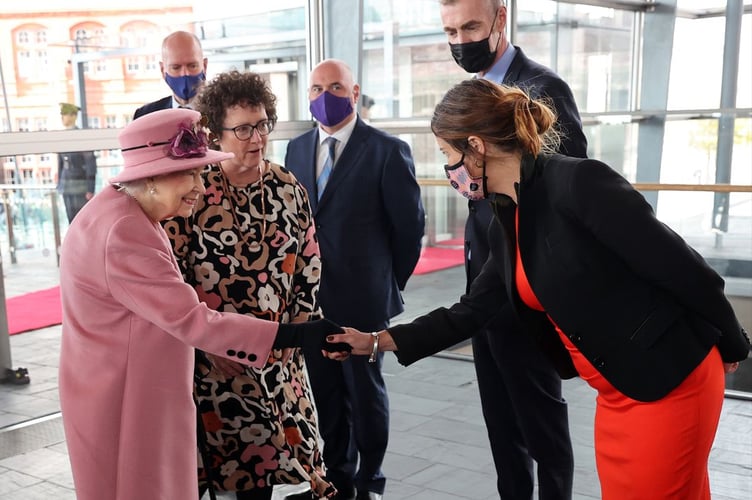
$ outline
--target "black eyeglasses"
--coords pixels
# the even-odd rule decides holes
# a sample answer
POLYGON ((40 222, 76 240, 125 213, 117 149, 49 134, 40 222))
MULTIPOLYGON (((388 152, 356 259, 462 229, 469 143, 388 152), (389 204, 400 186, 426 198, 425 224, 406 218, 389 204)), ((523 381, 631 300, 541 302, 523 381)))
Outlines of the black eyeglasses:
POLYGON ((263 120, 253 125, 249 124, 245 124, 230 128, 223 127, 221 130, 232 131, 238 140, 245 141, 249 140, 256 129, 262 137, 271 133, 274 127, 274 122, 267 120, 263 120))

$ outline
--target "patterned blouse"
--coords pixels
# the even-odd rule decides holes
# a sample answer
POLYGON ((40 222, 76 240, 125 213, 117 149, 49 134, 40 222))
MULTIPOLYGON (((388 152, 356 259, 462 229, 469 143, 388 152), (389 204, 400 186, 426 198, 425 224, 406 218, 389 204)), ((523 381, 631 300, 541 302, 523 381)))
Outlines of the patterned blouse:
MULTIPOLYGON (((256 183, 240 187, 229 184, 218 166, 210 166, 204 171, 206 191, 190 218, 176 218, 164 223, 185 280, 194 285, 200 298, 214 310, 247 314, 278 322, 297 322, 322 317, 317 301, 321 264, 307 193, 290 171, 279 165, 268 163, 266 171, 256 183)), ((195 392, 206 435, 214 486, 221 491, 243 491, 256 487, 307 482, 321 495, 329 486, 324 475, 313 399, 301 351, 297 348, 287 364, 281 363, 282 351, 273 350, 264 369, 245 368, 245 375, 225 378, 198 356, 195 377, 195 392)), ((199 467, 199 481, 207 482, 207 471, 199 467)))

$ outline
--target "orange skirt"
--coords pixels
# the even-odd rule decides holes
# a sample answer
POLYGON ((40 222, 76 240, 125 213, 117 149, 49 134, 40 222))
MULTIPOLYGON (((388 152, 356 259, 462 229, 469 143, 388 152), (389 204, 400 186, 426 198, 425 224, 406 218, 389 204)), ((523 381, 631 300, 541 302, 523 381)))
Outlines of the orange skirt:
POLYGON ((725 382, 723 364, 718 350, 714 347, 699 366, 673 391, 658 401, 648 403, 632 400, 614 388, 586 359, 559 330, 559 335, 568 348, 581 377, 597 390, 594 436, 596 461, 603 500, 710 500, 710 491, 707 468, 708 459, 718 424, 724 396, 725 382))
MULTIPOLYGON (((710 500, 710 492, 707 468, 708 459, 718 424, 723 401, 725 380, 722 360, 716 347, 712 348, 707 356, 681 384, 661 400, 648 403, 633 400, 617 390, 598 372, 549 317, 570 354, 580 376, 597 391, 594 436, 596 462, 603 500, 710 500)), ((518 246, 517 251, 515 283, 521 298, 530 307, 540 311, 544 310, 531 288, 524 271, 518 246)))

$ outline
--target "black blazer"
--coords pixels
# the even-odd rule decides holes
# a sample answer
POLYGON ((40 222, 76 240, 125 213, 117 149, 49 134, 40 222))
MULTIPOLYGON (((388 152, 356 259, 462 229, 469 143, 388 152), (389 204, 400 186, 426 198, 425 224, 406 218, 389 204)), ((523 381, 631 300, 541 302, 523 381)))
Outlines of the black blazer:
POLYGON ((404 310, 401 294, 420 256, 422 237, 424 233, 425 215, 410 148, 405 142, 367 124, 358 117, 351 136, 335 165, 323 195, 319 201, 316 186, 316 163, 319 134, 318 127, 289 141, 284 164, 309 192, 322 260, 322 278, 318 296, 325 316, 335 322, 365 330, 382 329, 391 318, 404 310))
POLYGON ((134 114, 134 120, 144 115, 155 111, 167 109, 171 109, 173 106, 172 96, 168 96, 159 100, 146 104, 137 109, 134 114))
MULTIPOLYGON (((724 294, 724 281, 684 240, 656 218, 650 205, 622 176, 600 161, 556 156, 529 158, 523 162, 518 193, 520 255, 529 283, 546 312, 598 371, 623 394, 640 401, 653 401, 663 397, 680 384, 716 344, 725 363, 746 359, 751 344, 724 294)), ((498 309, 500 292, 509 297, 526 334, 532 334, 564 378, 576 375, 573 364, 547 316, 522 304, 514 283, 515 245, 514 214, 517 207, 509 197, 495 194, 492 200, 495 216, 490 227, 491 257, 467 294, 453 308, 436 310, 408 325, 390 328, 400 349, 400 362, 412 362, 440 343, 449 345, 473 335, 498 309)))
POLYGON ((558 152, 568 156, 583 158, 587 156, 587 140, 582 129, 581 121, 575 100, 572 91, 565 81, 549 68, 530 59, 525 55, 521 48, 515 46, 516 52, 515 56, 501 83, 507 85, 519 87, 534 98, 547 98, 557 114, 556 128, 561 135, 561 142, 558 152))

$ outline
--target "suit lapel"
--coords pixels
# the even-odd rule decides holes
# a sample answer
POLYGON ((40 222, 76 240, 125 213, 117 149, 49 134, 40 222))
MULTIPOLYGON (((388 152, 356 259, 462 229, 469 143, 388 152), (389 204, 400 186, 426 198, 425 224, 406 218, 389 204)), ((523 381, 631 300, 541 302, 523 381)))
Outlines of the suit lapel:
POLYGON ((356 117, 357 122, 347 143, 339 158, 335 160, 334 168, 328 181, 322 197, 318 202, 318 206, 325 205, 335 192, 360 166, 365 164, 363 156, 366 146, 368 134, 368 125, 362 122, 359 117, 356 117))
POLYGON ((546 277, 546 266, 551 263, 546 253, 540 252, 549 245, 547 236, 550 232, 548 226, 548 218, 545 214, 546 206, 545 201, 549 199, 546 190, 546 186, 541 177, 541 173, 549 157, 542 154, 536 157, 529 155, 523 156, 521 163, 521 178, 518 191, 519 214, 519 230, 517 236, 517 244, 520 249, 520 253, 530 257, 524 264, 526 276, 533 292, 538 299, 543 305, 546 298, 546 290, 542 285, 547 282, 546 277))
POLYGON ((317 127, 305 138, 304 146, 301 156, 304 160, 306 158, 310 159, 306 163, 309 167, 295 170, 299 173, 298 180, 307 189, 313 214, 315 215, 318 209, 319 202, 316 190, 317 151, 319 139, 319 132, 317 127))

